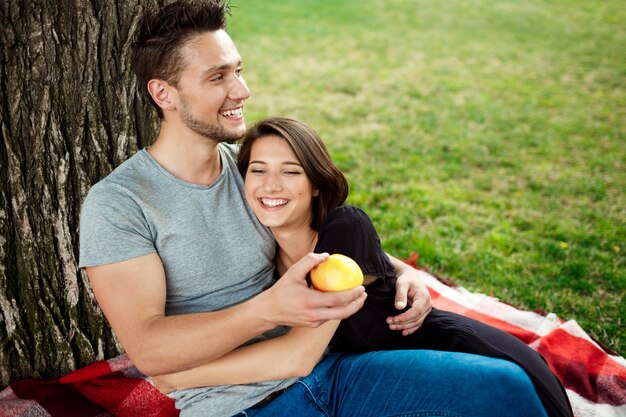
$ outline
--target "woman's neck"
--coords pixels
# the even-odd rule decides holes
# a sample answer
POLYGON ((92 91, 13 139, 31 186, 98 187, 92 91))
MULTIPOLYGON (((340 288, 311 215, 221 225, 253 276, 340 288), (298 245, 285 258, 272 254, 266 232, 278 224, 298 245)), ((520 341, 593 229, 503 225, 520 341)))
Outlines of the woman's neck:
POLYGON ((307 254, 313 251, 317 242, 318 235, 316 231, 308 227, 290 231, 278 230, 272 230, 279 246, 277 256, 277 266, 279 274, 283 275, 286 271, 289 268, 307 254))

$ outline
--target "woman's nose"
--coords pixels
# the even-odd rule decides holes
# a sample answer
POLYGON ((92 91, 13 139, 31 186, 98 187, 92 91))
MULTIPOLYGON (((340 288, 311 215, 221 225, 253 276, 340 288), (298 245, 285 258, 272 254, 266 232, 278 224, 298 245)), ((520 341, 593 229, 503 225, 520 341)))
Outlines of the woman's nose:
POLYGON ((266 179, 264 183, 264 187, 266 191, 278 191, 282 189, 282 185, 279 176, 274 174, 271 174, 266 177, 266 179))

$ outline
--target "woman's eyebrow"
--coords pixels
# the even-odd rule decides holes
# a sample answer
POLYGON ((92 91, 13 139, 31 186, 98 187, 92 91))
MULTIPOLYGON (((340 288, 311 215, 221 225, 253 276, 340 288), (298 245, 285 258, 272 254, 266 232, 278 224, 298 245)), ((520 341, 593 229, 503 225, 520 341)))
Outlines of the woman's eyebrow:
MULTIPOLYGON (((285 165, 292 165, 302 167, 302 165, 298 162, 289 161, 285 161, 281 163, 285 165)), ((254 164, 262 164, 266 165, 267 163, 267 162, 259 160, 253 160, 249 162, 249 165, 254 164)))

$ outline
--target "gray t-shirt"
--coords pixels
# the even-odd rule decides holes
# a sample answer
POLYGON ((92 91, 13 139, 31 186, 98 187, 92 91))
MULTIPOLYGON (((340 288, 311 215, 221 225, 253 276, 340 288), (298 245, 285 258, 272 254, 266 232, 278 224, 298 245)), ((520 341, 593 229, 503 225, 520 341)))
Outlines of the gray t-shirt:
MULTIPOLYGON (((170 315, 217 310, 241 303, 269 287, 272 283, 275 243, 270 232, 260 224, 246 202, 242 180, 236 168, 237 145, 219 144, 222 167, 221 176, 210 186, 194 185, 178 179, 161 167, 145 149, 128 159, 104 179, 92 187, 82 207, 80 225, 80 267, 95 266, 118 262, 157 252, 164 265, 167 285, 166 314, 170 315)), ((234 414, 254 404, 276 389, 290 385, 294 380, 287 380, 245 385, 213 387, 176 392, 170 395, 176 399, 183 416, 225 416, 234 414)), ((285 333, 286 328, 278 328, 262 336, 258 340, 285 333)))

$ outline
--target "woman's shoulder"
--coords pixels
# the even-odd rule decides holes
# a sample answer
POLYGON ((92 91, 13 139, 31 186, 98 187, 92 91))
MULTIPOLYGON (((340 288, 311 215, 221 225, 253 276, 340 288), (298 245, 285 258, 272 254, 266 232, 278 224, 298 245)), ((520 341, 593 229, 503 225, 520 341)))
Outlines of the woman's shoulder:
POLYGON ((326 220, 331 219, 339 218, 354 219, 369 219, 369 216, 360 208, 355 206, 347 205, 342 205, 334 209, 327 215, 326 220))
POLYGON ((364 274, 386 279, 394 277, 393 269, 381 246, 379 237, 368 215, 360 208, 353 206, 341 206, 330 212, 318 231, 318 239, 314 252, 339 253, 354 259, 361 268, 364 274))
POLYGON ((359 207, 347 205, 343 205, 331 210, 320 226, 320 232, 326 229, 332 229, 336 230, 339 229, 345 232, 357 229, 361 229, 365 226, 367 228, 373 227, 369 216, 361 209, 359 207))

